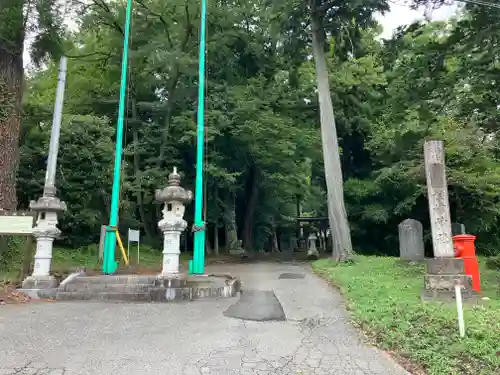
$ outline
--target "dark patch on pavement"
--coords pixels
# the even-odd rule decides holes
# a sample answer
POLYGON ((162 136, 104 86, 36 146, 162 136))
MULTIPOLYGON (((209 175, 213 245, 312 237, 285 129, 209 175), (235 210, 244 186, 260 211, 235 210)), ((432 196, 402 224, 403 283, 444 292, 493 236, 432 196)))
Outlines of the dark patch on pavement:
POLYGON ((236 303, 230 306, 223 314, 227 317, 231 317, 239 319, 257 321, 270 321, 274 320, 278 321, 282 321, 286 320, 286 316, 279 300, 272 291, 245 290, 240 293, 240 300, 236 303))
POLYGON ((277 278, 280 279, 304 279, 305 277, 305 275, 304 274, 296 273, 283 273, 277 278))

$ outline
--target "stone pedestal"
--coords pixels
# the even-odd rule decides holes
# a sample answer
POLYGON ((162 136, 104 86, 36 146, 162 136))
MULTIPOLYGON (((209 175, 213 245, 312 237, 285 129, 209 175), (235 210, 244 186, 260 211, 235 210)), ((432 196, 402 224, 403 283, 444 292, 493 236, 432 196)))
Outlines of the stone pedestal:
POLYGON ((180 220, 174 223, 169 223, 162 219, 158 224, 164 235, 163 258, 163 263, 162 272, 160 276, 165 277, 176 276, 180 272, 179 268, 180 246, 180 239, 181 233, 187 228, 187 222, 183 220, 180 220))
POLYGON ((31 201, 30 208, 38 213, 38 218, 33 233, 36 239, 36 250, 34 258, 34 269, 32 275, 22 282, 23 289, 47 289, 57 287, 57 280, 50 274, 53 246, 54 240, 60 235, 61 231, 57 228, 58 220, 58 212, 66 211, 66 204, 55 197, 55 187, 45 187, 43 196, 37 201, 31 201))
POLYGON ((451 300, 455 298, 455 286, 457 283, 462 286, 462 294, 464 299, 469 299, 475 295, 472 288, 472 280, 471 276, 465 274, 464 269, 464 264, 463 259, 455 258, 434 258, 426 260, 427 266, 427 272, 424 278, 425 289, 422 295, 422 299, 432 299, 451 300))

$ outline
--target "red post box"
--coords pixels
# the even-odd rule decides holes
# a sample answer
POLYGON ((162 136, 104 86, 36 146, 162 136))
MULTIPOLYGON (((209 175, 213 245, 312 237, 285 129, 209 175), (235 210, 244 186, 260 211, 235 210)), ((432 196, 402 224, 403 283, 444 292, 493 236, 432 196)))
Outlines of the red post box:
POLYGON ((465 274, 472 276, 472 287, 475 292, 480 292, 480 279, 479 266, 475 251, 475 247, 474 243, 476 236, 472 235, 463 234, 459 235, 452 236, 455 252, 455 257, 462 258, 464 262, 465 274))

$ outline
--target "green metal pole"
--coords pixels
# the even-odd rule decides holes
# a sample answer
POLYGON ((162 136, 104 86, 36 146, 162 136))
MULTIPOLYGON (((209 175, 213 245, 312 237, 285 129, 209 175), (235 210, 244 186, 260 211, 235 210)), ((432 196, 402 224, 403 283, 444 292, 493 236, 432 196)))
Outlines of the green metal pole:
POLYGON ((118 223, 119 200, 120 190, 120 181, 121 165, 123 149, 123 138, 124 118, 127 82, 127 69, 128 59, 129 39, 132 8, 132 0, 128 0, 127 3, 124 36, 121 75, 121 82, 119 100, 118 119, 117 124, 113 182, 111 204, 109 227, 106 232, 103 259, 103 266, 102 271, 106 274, 111 274, 115 272, 117 267, 115 259, 116 234, 112 229, 116 227, 118 223))
POLYGON ((198 101, 197 124, 197 147, 196 170, 195 201, 195 215, 194 222, 195 226, 194 241, 194 257, 192 270, 194 274, 204 274, 205 238, 205 224, 202 217, 203 205, 203 167, 204 145, 204 115, 205 71, 205 49, 206 9, 206 0, 201 0, 201 16, 199 58, 199 80, 198 101))

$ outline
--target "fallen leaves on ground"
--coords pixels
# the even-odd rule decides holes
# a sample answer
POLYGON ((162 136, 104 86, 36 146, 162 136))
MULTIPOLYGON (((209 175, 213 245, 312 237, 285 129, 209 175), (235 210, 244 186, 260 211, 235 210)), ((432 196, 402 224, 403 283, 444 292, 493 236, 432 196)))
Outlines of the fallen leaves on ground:
POLYGON ((6 283, 0 284, 0 305, 13 304, 22 304, 26 303, 30 301, 30 297, 29 297, 24 294, 20 292, 16 291, 16 285, 8 282, 6 283))

